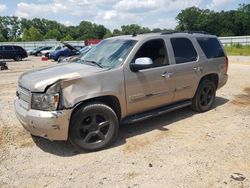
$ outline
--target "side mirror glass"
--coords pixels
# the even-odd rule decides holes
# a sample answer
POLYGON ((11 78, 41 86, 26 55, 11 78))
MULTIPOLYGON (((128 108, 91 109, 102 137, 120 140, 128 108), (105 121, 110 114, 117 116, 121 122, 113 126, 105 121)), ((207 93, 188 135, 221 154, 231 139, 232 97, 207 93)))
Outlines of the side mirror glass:
POLYGON ((135 72, 139 71, 140 70, 150 68, 152 66, 153 62, 151 59, 152 58, 144 57, 140 57, 142 58, 137 58, 134 63, 131 64, 131 70, 135 72))

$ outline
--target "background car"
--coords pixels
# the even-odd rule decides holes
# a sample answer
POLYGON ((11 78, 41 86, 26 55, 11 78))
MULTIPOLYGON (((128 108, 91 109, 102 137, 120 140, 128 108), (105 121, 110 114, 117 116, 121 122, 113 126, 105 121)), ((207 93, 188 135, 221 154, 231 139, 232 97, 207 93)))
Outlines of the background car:
POLYGON ((16 61, 20 61, 24 58, 28 57, 28 55, 25 49, 19 46, 13 45, 4 45, 0 46, 0 59, 14 59, 16 61))
POLYGON ((71 62, 77 61, 78 60, 84 55, 91 49, 96 45, 91 45, 93 46, 86 46, 80 50, 80 54, 78 55, 76 55, 64 58, 58 59, 58 63, 71 62))
POLYGON ((41 56, 42 55, 41 51, 48 50, 49 50, 53 47, 49 46, 40 46, 42 47, 38 47, 34 49, 29 51, 29 55, 41 56))
POLYGON ((66 48, 64 48, 60 50, 55 51, 50 53, 49 56, 50 59, 55 59, 53 60, 58 61, 58 59, 60 59, 71 56, 75 55, 79 55, 81 53, 79 52, 81 51, 77 50, 81 48, 79 47, 76 48, 67 43, 63 43, 65 47, 66 48))
POLYGON ((48 50, 43 50, 41 51, 41 55, 45 55, 44 56, 49 58, 49 54, 52 52, 63 49, 65 47, 62 45, 57 45, 48 50))

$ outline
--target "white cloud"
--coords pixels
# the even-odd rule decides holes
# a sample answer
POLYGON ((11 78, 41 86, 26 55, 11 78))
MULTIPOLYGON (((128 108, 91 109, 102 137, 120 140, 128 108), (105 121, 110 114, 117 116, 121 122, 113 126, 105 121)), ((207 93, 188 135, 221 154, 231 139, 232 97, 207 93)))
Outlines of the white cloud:
POLYGON ((8 7, 4 4, 0 4, 0 13, 5 11, 7 8, 8 7))
POLYGON ((113 10, 109 11, 106 11, 104 14, 104 15, 103 19, 106 20, 110 20, 115 17, 117 16, 117 11, 113 10))
POLYGON ((145 13, 148 13, 150 11, 160 11, 169 12, 171 11, 183 9, 192 6, 197 6, 203 1, 201 0, 122 0, 113 6, 114 9, 124 12, 143 12, 148 11, 145 13))
POLYGON ((47 16, 52 11, 50 4, 39 4, 41 5, 30 3, 31 4, 21 2, 17 4, 17 8, 15 14, 16 16, 26 18, 31 18, 43 16, 47 16), (41 13, 42 11, 42 15, 41 13))
POLYGON ((207 4, 207 8, 215 10, 217 10, 217 9, 229 4, 235 1, 236 0, 219 0, 221 1, 216 0, 212 0, 212 1, 208 6, 207 4))
POLYGON ((155 0, 147 0, 143 1, 139 0, 122 0, 113 6, 114 9, 121 11, 134 12, 138 12, 149 11, 153 10, 157 8, 157 4, 156 6, 157 1, 155 0))
POLYGON ((174 28, 176 24, 174 18, 170 19, 168 15, 179 11, 182 9, 192 6, 199 6, 203 0, 63 0, 65 1, 57 0, 39 0, 38 3, 31 3, 21 2, 17 4, 17 8, 15 14, 16 16, 28 18, 40 17, 41 18, 55 18, 61 20, 60 22, 70 26, 72 21, 76 24, 76 20, 86 20, 98 23, 104 25, 109 28, 113 29, 118 28, 122 25, 131 24, 133 23, 145 26, 151 27, 156 26, 162 28, 171 27, 169 28, 174 28), (66 21, 61 19, 66 17, 66 21), (71 18, 75 19, 69 22, 71 18))
POLYGON ((45 17, 49 15, 63 15, 84 16, 92 16, 96 13, 94 12, 90 12, 96 9, 94 4, 90 3, 86 0, 67 0, 63 2, 59 0, 53 0, 52 2, 48 3, 37 3, 39 4, 21 2, 17 4, 17 8, 15 12, 15 15, 21 17, 29 18, 40 17, 45 17))
POLYGON ((71 21, 68 20, 64 21, 59 21, 60 23, 66 26, 75 26, 77 24, 75 24, 71 21))
POLYGON ((157 20, 148 26, 152 29, 154 28, 169 29, 174 29, 177 25, 177 20, 176 22, 175 18, 161 18, 157 20))

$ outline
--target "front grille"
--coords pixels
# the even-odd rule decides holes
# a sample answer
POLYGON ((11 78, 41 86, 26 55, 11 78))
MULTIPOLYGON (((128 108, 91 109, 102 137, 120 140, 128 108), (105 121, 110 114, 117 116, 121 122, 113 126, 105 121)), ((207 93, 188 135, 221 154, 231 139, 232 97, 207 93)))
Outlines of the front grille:
POLYGON ((21 100, 23 105, 22 106, 26 109, 28 109, 30 104, 31 98, 31 92, 27 89, 20 86, 18 86, 17 91, 17 95, 20 100, 21 100))

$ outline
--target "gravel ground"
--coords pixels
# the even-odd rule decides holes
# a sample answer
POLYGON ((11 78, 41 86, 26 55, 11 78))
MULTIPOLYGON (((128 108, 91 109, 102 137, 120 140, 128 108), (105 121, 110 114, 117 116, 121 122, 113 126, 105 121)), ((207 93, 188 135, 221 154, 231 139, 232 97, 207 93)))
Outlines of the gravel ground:
POLYGON ((51 142, 41 138, 32 137, 22 127, 15 116, 13 104, 18 76, 26 70, 56 64, 52 62, 43 62, 38 58, 31 57, 21 62, 8 62, 10 70, 6 71, 0 71, 0 187, 250 187, 250 68, 250 57, 230 57, 229 78, 227 85, 217 92, 217 97, 213 109, 205 113, 198 114, 186 108, 140 123, 131 125, 121 125, 119 139, 110 149, 92 153, 78 153, 68 142, 51 142))

